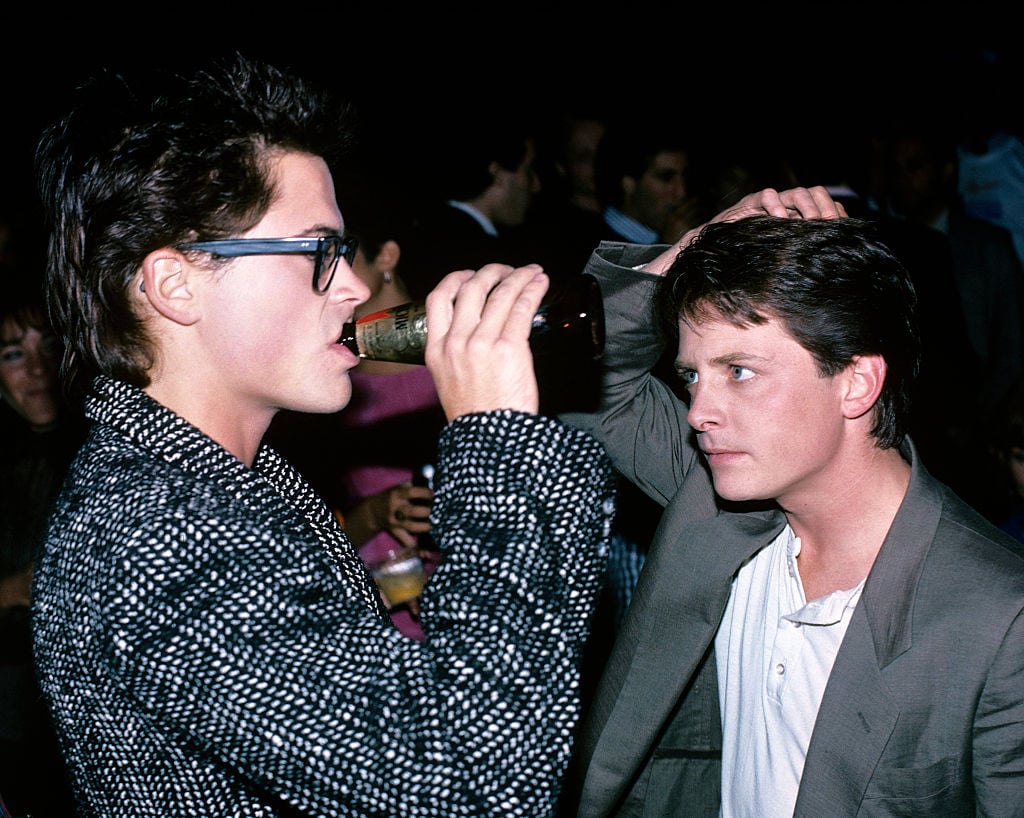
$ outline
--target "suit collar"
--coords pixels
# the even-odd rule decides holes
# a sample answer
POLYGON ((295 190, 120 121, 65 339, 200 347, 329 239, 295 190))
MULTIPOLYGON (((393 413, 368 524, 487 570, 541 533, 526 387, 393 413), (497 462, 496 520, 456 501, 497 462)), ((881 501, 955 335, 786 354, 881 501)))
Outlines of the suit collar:
POLYGON ((878 667, 883 668, 911 646, 911 619, 917 587, 929 549, 938 529, 943 504, 940 486, 924 467, 913 444, 907 439, 901 448, 901 454, 911 463, 911 476, 907 491, 868 576, 861 602, 871 633, 878 667))
POLYGON ((232 454, 189 422, 133 385, 101 375, 94 379, 92 395, 86 401, 86 416, 141 448, 230 497, 247 508, 252 518, 268 529, 280 532, 288 531, 297 538, 318 542, 326 551, 335 566, 358 587, 366 604, 382 617, 386 616, 378 593, 354 548, 321 498, 297 471, 266 444, 261 447, 252 468, 248 468, 232 454))

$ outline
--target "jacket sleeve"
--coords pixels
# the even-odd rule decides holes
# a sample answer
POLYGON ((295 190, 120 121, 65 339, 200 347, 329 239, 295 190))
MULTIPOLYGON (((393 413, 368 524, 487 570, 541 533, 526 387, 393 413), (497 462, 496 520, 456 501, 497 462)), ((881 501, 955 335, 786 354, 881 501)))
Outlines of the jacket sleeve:
POLYGON ((696 459, 685 405, 666 384, 652 373, 665 347, 666 340, 659 331, 653 318, 653 298, 659 277, 633 268, 655 258, 665 247, 604 242, 594 252, 585 271, 596 278, 602 290, 605 310, 606 337, 600 405, 593 413, 566 413, 560 416, 565 422, 586 430, 603 443, 617 470, 662 506, 667 505, 696 459))
POLYGON ((977 815, 1024 815, 1024 697, 1021 692, 1024 688, 1024 611, 1018 611, 1003 639, 1001 646, 990 669, 974 720, 973 764, 977 815))
POLYGON ((422 608, 425 640, 408 640, 339 578, 298 517, 283 526, 274 510, 240 497, 218 503, 203 499, 202 531, 180 508, 166 503, 110 565, 104 599, 111 686, 102 695, 133 702, 117 720, 116 730, 152 735, 143 743, 179 757, 175 764, 228 771, 254 789, 309 814, 435 816, 544 816, 554 812, 579 715, 579 660, 607 555, 613 492, 611 466, 593 437, 550 418, 506 411, 460 417, 441 433, 434 532, 446 555, 427 587, 422 608))

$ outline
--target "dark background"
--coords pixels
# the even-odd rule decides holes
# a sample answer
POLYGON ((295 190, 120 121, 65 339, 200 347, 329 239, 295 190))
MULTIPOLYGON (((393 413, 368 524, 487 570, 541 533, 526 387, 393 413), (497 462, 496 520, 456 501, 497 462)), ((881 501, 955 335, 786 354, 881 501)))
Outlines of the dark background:
POLYGON ((230 14, 211 7, 132 6, 130 10, 104 15, 26 10, 28 21, 2 24, 0 190, 5 199, 25 203, 34 198, 30 154, 40 127, 61 111, 68 92, 98 65, 181 64, 237 49, 286 65, 330 85, 357 104, 364 122, 363 140, 396 178, 413 186, 431 177, 437 141, 449 127, 473 127, 475 114, 491 103, 543 117, 590 103, 634 118, 638 128, 652 115, 667 115, 726 144, 780 145, 797 133, 817 132, 824 141, 841 131, 868 128, 908 109, 926 110, 969 135, 987 130, 995 120, 1017 128, 1024 115, 1020 32, 1007 13, 980 6, 839 5, 775 8, 617 3, 608 8, 496 3, 461 8, 360 3, 319 8, 276 6, 267 15, 239 5, 230 14))

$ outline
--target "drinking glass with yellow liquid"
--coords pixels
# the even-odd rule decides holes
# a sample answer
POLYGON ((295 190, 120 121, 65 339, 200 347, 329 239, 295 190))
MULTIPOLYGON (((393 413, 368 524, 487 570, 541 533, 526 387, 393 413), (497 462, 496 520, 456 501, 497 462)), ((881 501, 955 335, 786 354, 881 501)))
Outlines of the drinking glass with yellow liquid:
POLYGON ((426 580, 423 563, 416 549, 412 548, 396 549, 390 551, 381 558, 369 564, 370 572, 390 606, 396 606, 412 601, 420 595, 426 580))

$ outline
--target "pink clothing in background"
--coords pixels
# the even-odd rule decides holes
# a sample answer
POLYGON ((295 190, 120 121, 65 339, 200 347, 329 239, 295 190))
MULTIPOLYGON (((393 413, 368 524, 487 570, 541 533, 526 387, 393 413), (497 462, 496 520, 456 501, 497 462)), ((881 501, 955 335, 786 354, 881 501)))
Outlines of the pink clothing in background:
MULTIPOLYGON (((395 445, 393 436, 385 430, 406 418, 410 424, 423 424, 421 446, 409 451, 410 461, 401 463, 393 451, 379 463, 369 462, 347 465, 339 476, 344 489, 353 501, 378 493, 396 484, 410 481, 414 470, 424 462, 423 451, 433 453, 439 431, 440 405, 432 378, 426 366, 385 375, 363 373, 356 369, 351 371, 352 399, 339 418, 341 425, 361 437, 361 442, 375 444, 382 453, 395 445), (424 418, 429 418, 431 422, 424 425, 424 418)), ((384 555, 391 548, 401 544, 387 531, 382 531, 367 541, 358 551, 365 562, 384 555)), ((391 612, 392 620, 402 633, 411 638, 421 640, 424 635, 420 624, 404 606, 391 612)), ((428 555, 423 559, 428 576, 436 568, 437 559, 428 555)))

